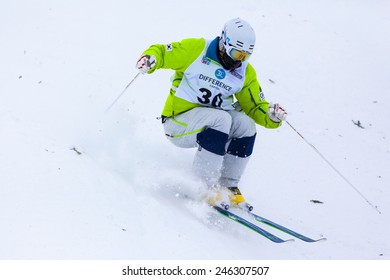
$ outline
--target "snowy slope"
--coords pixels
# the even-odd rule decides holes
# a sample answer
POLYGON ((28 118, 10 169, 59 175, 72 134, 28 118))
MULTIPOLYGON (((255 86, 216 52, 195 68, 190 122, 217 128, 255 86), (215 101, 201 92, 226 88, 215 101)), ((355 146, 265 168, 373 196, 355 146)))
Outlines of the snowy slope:
POLYGON ((390 66, 389 2, 384 0, 361 1, 264 1, 195 1, 184 10, 181 1, 55 1, 43 0, 36 3, 21 1, 0 2, 0 144, 0 219, 2 227, 0 234, 0 259, 330 259, 390 259, 390 176, 389 80, 390 66), (382 214, 378 214, 345 182, 287 125, 274 132, 259 127, 255 151, 241 184, 245 196, 262 215, 313 237, 327 236, 328 241, 316 244, 296 243, 277 245, 223 218, 216 221, 205 207, 177 197, 177 192, 196 192, 199 187, 189 174, 194 150, 177 149, 165 139, 160 122, 154 118, 159 115, 169 89, 171 71, 161 70, 152 75, 140 76, 108 113, 103 113, 136 73, 134 65, 141 51, 153 43, 166 43, 188 37, 212 38, 218 35, 224 22, 237 15, 251 22, 257 32, 258 43, 251 59, 268 100, 281 103, 288 109, 290 123, 322 152, 382 214), (364 129, 353 124, 359 120, 364 129))

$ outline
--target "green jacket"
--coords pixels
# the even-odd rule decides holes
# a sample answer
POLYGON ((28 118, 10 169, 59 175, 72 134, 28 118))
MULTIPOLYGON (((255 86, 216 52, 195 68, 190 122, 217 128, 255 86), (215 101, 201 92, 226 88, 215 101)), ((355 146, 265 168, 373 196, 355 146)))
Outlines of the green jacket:
MULTIPOLYGON (((148 73, 152 73, 157 69, 171 69, 175 71, 172 81, 172 87, 168 96, 163 110, 162 115, 167 117, 171 117, 179 114, 201 105, 189 102, 181 98, 175 96, 175 90, 179 85, 186 69, 195 61, 203 51, 206 45, 206 40, 202 38, 185 39, 180 42, 175 42, 166 45, 160 44, 153 45, 143 52, 143 55, 156 56, 156 64, 148 73)), ((258 124, 267 128, 276 128, 280 126, 282 122, 275 122, 270 119, 268 113, 268 103, 264 98, 254 69, 249 63, 246 69, 244 86, 240 91, 234 94, 242 110, 258 124)), ((221 65, 218 60, 216 54, 212 57, 207 57, 214 63, 221 65)), ((217 43, 219 38, 218 37, 212 42, 217 43)), ((216 52, 207 52, 211 54, 216 52)))

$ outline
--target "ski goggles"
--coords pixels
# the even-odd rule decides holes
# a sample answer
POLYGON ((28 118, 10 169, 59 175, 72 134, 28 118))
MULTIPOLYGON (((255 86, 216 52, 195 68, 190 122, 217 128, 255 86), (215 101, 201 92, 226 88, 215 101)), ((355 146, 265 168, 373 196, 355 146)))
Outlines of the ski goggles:
POLYGON ((239 50, 233 46, 229 44, 228 46, 225 45, 226 52, 230 58, 231 57, 233 60, 238 61, 242 61, 242 62, 246 60, 250 57, 251 53, 245 51, 239 50))

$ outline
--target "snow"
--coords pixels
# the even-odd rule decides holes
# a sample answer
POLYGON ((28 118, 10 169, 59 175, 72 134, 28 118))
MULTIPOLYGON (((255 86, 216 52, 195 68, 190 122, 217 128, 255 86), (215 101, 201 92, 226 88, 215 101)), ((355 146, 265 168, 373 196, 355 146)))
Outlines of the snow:
MULTIPOLYGON (((280 1, 253 0, 213 2, 202 0, 186 3, 185 13, 181 1, 90 1, 19 1, 0 3, 0 144, 0 219, 2 226, 0 237, 0 260, 122 260, 200 260, 390 260, 390 176, 389 78, 390 66, 389 2, 384 0, 361 1, 280 1), (275 244, 223 217, 215 218, 207 207, 182 198, 178 193, 198 191, 199 185, 189 174, 194 150, 179 149, 165 139, 161 124, 156 118, 160 113, 170 86, 171 70, 161 70, 151 75, 139 76, 114 106, 105 114, 106 109, 136 74, 134 66, 141 52, 152 43, 167 43, 189 37, 213 38, 218 35, 224 22, 238 15, 251 23, 257 32, 258 42, 251 60, 268 101, 281 102, 289 113, 288 121, 336 167, 381 213, 372 208, 362 197, 322 160, 300 136, 286 124, 276 131, 259 128, 254 153, 242 180, 240 188, 257 213, 314 238, 327 237, 327 242, 309 244, 299 241, 286 244, 275 244), (364 129, 354 125, 359 120, 364 129)), ((287 239, 284 233, 269 230, 287 239)))

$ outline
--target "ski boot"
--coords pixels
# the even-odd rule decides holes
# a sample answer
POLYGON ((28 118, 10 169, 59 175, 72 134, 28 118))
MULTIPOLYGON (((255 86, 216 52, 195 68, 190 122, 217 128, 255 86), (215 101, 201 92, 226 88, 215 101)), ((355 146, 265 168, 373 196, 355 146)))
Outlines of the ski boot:
POLYGON ((226 188, 229 190, 229 198, 230 204, 234 207, 236 207, 244 209, 248 211, 252 211, 253 210, 253 206, 252 206, 245 201, 245 199, 238 188, 239 187, 230 187, 226 188))
POLYGON ((205 201, 210 205, 215 206, 219 206, 226 210, 228 210, 230 206, 229 194, 225 188, 218 187, 214 187, 210 189, 208 193, 205 196, 205 201))
POLYGON ((240 208, 249 211, 253 211, 253 206, 247 203, 244 198, 240 191, 237 187, 216 187, 210 191, 206 196, 206 202, 211 205, 216 205, 220 206, 226 210, 228 210, 230 206, 240 208))

